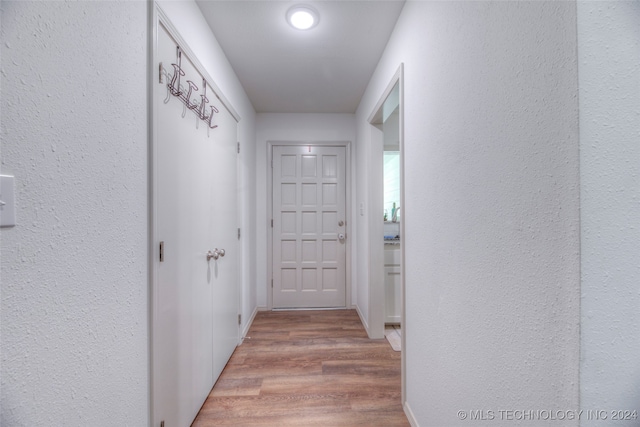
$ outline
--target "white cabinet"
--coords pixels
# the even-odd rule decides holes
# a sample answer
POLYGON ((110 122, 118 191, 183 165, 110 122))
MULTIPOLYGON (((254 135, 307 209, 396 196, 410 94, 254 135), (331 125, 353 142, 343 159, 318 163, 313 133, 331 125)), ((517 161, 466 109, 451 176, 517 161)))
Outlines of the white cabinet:
POLYGON ((384 255, 385 261, 384 271, 385 277, 385 308, 384 319, 385 323, 401 324, 402 303, 401 296, 401 280, 400 249, 397 247, 388 249, 385 247, 384 255))

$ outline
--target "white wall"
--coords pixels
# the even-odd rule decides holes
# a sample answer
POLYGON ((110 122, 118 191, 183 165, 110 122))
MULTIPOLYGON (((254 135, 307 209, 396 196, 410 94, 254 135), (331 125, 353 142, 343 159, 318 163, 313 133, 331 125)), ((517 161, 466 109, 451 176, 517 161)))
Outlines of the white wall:
POLYGON ((2 171, 16 176, 17 227, 1 230, 1 392, 0 425, 7 426, 65 425, 70 426, 146 426, 149 418, 147 232, 147 4, 143 2, 2 2, 2 171))
MULTIPOLYGON (((406 256, 406 400, 416 422, 423 426, 470 425, 471 419, 461 420, 457 411, 494 411, 491 425, 513 425, 513 420, 501 420, 499 410, 577 410, 579 406, 579 175, 575 3, 563 2, 434 2, 408 1, 357 112, 358 142, 358 166, 366 163, 370 132, 366 119, 401 62, 405 63, 405 204, 403 208, 406 256)), ((522 425, 557 425, 557 421, 532 420, 522 425)), ((358 251, 365 251, 367 242, 359 236, 358 251)), ((358 182, 359 199, 367 185, 358 182)), ((359 278, 366 266, 358 265, 359 278)), ((578 425, 574 419, 562 425, 578 425)), ((366 179, 359 169, 358 180, 366 179)))
MULTIPOLYGON (((578 49, 580 68, 580 126, 582 319, 581 366, 580 372, 581 408, 585 411, 606 411, 607 421, 586 419, 581 425, 617 425, 612 419, 611 410, 640 410, 640 122, 640 2, 595 2, 579 1, 578 6, 578 49)), ((622 420, 618 425, 637 425, 638 421, 622 420)))
POLYGON ((239 182, 239 194, 242 216, 240 220, 240 226, 242 230, 242 266, 241 270, 242 292, 242 309, 243 329, 247 328, 252 315, 257 306, 256 279, 256 208, 256 170, 255 125, 256 115, 252 105, 220 46, 194 0, 182 0, 180 1, 158 1, 159 5, 169 18, 204 67, 241 118, 238 127, 238 137, 241 144, 239 182))
MULTIPOLYGON (((306 141, 310 142, 341 141, 352 141, 351 184, 352 195, 355 189, 355 143, 355 114, 290 114, 258 113, 256 124, 256 145, 257 219, 257 278, 258 306, 266 309, 268 302, 268 291, 271 279, 268 275, 267 254, 267 234, 271 216, 267 211, 267 198, 268 174, 271 170, 267 168, 268 157, 267 148, 268 142, 277 141, 306 141)), ((355 301, 355 286, 352 286, 352 301, 355 301)), ((353 284, 357 280, 352 269, 351 279, 353 284)), ((351 223, 355 223, 355 216, 352 211, 351 223)), ((355 231, 355 226, 350 229, 355 231)))
MULTIPOLYGON (((149 423, 148 238, 148 179, 147 102, 148 4, 144 2, 2 2, 2 172, 16 175, 17 227, 1 230, 1 314, 2 352, 0 425, 102 425, 143 426, 149 423)), ((242 308, 245 325, 256 306, 255 267, 255 111, 194 2, 165 3, 167 13, 240 116, 239 137, 242 144, 240 179, 243 238, 242 308)))

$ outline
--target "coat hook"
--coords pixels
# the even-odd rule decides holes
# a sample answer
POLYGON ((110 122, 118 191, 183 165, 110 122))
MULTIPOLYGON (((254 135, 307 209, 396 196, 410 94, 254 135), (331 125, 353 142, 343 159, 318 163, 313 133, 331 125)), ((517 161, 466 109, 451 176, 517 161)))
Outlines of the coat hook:
POLYGON ((213 125, 213 117, 214 113, 218 113, 220 111, 214 106, 210 106, 211 110, 211 113, 209 117, 209 128, 212 129, 213 129, 219 126, 217 125, 213 125))
MULTIPOLYGON (((174 72, 170 82, 167 85, 169 93, 177 97, 182 101, 186 108, 183 113, 183 118, 187 108, 192 111, 203 121, 207 124, 209 129, 213 129, 219 126, 213 124, 213 117, 214 113, 219 113, 219 110, 213 105, 209 105, 211 111, 210 115, 206 115, 206 104, 210 102, 206 95, 207 85, 206 80, 202 78, 203 91, 201 95, 201 102, 198 104, 190 100, 193 93, 199 91, 197 86, 192 80, 187 80, 188 88, 186 95, 182 89, 180 82, 180 77, 186 75, 181 66, 182 54, 182 49, 178 46, 176 47, 177 63, 171 64, 174 68, 174 72)), ((169 101, 170 96, 168 93, 165 103, 169 101)), ((162 63, 160 63, 160 69, 162 74, 162 63)))
POLYGON ((197 105, 191 103, 191 94, 193 89, 198 90, 198 88, 191 80, 187 80, 187 82, 189 86, 189 90, 187 95, 186 96, 186 104, 189 109, 193 109, 197 108, 197 105))
POLYGON ((201 96, 202 102, 201 100, 200 109, 200 117, 202 120, 206 120, 205 110, 205 106, 209 101, 207 97, 206 96, 206 82, 203 78, 203 93, 201 96))
POLYGON ((169 84, 169 88, 172 94, 178 97, 181 93, 179 89, 180 87, 180 76, 184 76, 185 74, 183 70, 181 68, 179 64, 171 64, 174 68, 174 74, 170 83, 169 84))

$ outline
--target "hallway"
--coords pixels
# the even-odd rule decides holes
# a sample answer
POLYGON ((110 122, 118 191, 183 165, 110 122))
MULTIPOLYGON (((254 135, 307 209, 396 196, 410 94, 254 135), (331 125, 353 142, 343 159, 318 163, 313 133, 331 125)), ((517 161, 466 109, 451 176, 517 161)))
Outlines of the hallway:
MULTIPOLYGON (((397 71, 402 70, 403 189, 403 325, 402 404, 411 425, 465 427, 472 425, 458 411, 497 410, 640 411, 640 143, 640 1, 404 1, 314 1, 322 20, 310 33, 294 32, 285 19, 290 2, 262 1, 0 1, 2 80, 0 91, 0 171, 6 186, 0 186, 0 270, 0 426, 93 426, 182 427, 194 419, 215 383, 212 374, 182 424, 161 417, 192 394, 192 378, 206 378, 194 363, 176 367, 199 333, 209 336, 209 328, 189 328, 177 337, 171 362, 159 367, 154 334, 174 331, 156 324, 157 315, 177 312, 161 304, 158 273, 182 254, 202 275, 213 293, 217 265, 237 271, 238 298, 223 306, 238 338, 245 335, 195 425, 382 425, 407 424, 401 409, 400 360, 384 340, 368 341, 358 318, 370 329, 380 312, 374 309, 382 288, 369 286, 379 278, 370 272, 372 247, 383 238, 370 233, 370 226, 382 223, 384 211, 371 202, 380 195, 381 182, 372 180, 373 143, 381 143, 370 118, 397 71), (351 142, 347 252, 347 307, 358 312, 272 312, 272 209, 270 145, 302 142, 351 142), (217 87, 237 114, 235 153, 238 215, 226 214, 233 244, 207 238, 205 247, 185 248, 156 235, 159 203, 183 207, 184 198, 156 198, 158 112, 151 99, 168 93, 170 81, 160 69, 172 71, 181 51, 212 80, 188 77, 209 100, 192 96, 210 117, 217 87), (393 2, 401 9, 369 71, 357 76, 360 92, 340 108, 319 108, 319 102, 343 93, 360 52, 355 41, 383 34, 361 14, 350 20, 323 8, 357 8, 393 2), (162 67, 154 60, 160 18, 166 19, 192 53, 172 47, 162 67), (161 372, 173 374, 172 382, 187 390, 183 395, 164 398, 153 387, 174 391, 157 380, 161 372), (249 22, 220 10, 211 26, 203 13, 208 6, 246 11, 249 22), (258 26, 270 28, 272 49, 256 50, 258 26), (265 67, 234 68, 231 58, 265 60, 265 67), (315 97, 295 87, 309 78, 323 91, 315 97), (326 48, 323 34, 337 40, 346 54, 326 48), (341 26, 359 38, 336 38, 331 25, 341 26), (314 52, 322 61, 314 68, 297 53, 314 52), (255 75, 284 79, 282 84, 256 84, 255 75), (228 40, 247 44, 226 49, 220 28, 227 28, 228 40), (228 252, 223 260, 206 259, 217 248, 228 252), (267 14, 252 7, 259 4, 272 10, 267 14)), ((194 145, 187 133, 199 132, 216 149, 224 124, 206 123, 183 104, 171 118, 189 128, 176 139, 181 157, 194 145)), ((194 215, 229 207, 207 192, 194 215)), ((594 427, 609 421, 572 419, 562 423, 568 427, 594 427)), ((164 177, 171 186, 184 182, 169 160, 164 177)), ((215 189, 236 187, 216 178, 215 189)), ((175 220, 196 225, 188 214, 175 220)), ((539 420, 524 421, 520 425, 538 427, 539 420)), ((189 181, 206 182, 209 172, 189 181)), ((197 298, 168 301, 206 302, 197 298)))
POLYGON ((386 339, 369 340, 355 310, 318 311, 259 312, 256 317, 243 344, 237 348, 193 424, 194 427, 229 425, 256 426, 409 426, 401 405, 400 353, 393 351, 386 339))

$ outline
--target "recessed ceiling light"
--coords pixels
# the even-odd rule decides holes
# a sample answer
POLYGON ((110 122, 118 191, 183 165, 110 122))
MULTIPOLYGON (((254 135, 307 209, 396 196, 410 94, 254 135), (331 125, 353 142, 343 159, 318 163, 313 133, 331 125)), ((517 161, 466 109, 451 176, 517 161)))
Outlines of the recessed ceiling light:
POLYGON ((290 8, 287 12, 286 16, 287 22, 295 28, 302 30, 306 30, 310 29, 314 27, 318 24, 319 20, 319 16, 316 10, 306 5, 297 5, 290 8))

